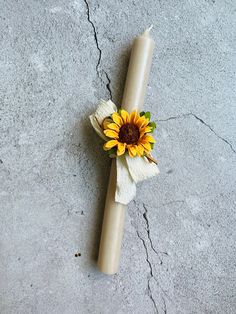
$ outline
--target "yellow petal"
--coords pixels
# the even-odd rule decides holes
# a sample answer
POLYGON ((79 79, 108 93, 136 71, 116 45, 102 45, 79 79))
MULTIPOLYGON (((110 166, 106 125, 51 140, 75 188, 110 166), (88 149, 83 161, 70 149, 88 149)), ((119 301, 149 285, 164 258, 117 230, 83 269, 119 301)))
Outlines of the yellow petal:
POLYGON ((145 118, 145 119, 142 124, 141 127, 145 127, 149 124, 149 120, 145 118))
POLYGON ((130 123, 135 123, 137 120, 139 116, 138 115, 137 111, 133 111, 132 113, 131 111, 130 118, 130 123))
POLYGON ((120 115, 116 112, 112 114, 112 118, 115 123, 119 126, 122 126, 123 125, 123 121, 120 115))
POLYGON ((155 143, 156 142, 154 138, 150 135, 145 135, 144 137, 143 135, 142 141, 143 141, 151 143, 155 143))
POLYGON ((142 127, 146 127, 148 125, 149 121, 149 120, 144 117, 146 116, 141 116, 143 117, 139 117, 136 122, 135 124, 140 128, 142 127))
POLYGON ((103 129, 107 129, 107 126, 111 123, 113 122, 111 118, 106 118, 103 120, 102 127, 103 125, 103 129))
POLYGON ((111 123, 107 125, 107 128, 113 130, 117 132, 119 132, 120 128, 119 127, 116 123, 111 123))
POLYGON ((128 150, 130 157, 135 157, 137 153, 137 151, 135 145, 127 145, 128 150))
POLYGON ((125 153, 126 145, 125 143, 118 142, 117 152, 117 156, 120 156, 124 154, 125 153))
POLYGON ((145 150, 147 152, 151 151, 151 144, 148 142, 143 142, 141 143, 145 150))
POLYGON ((118 137, 118 133, 117 132, 113 130, 107 129, 108 130, 104 130, 104 134, 108 137, 110 138, 114 138, 117 139, 118 137))
POLYGON ((121 117, 122 117, 124 123, 129 123, 130 121, 129 113, 125 110, 123 108, 120 112, 121 117))
POLYGON ((149 133, 147 131, 151 132, 148 130, 150 129, 144 128, 142 128, 139 130, 140 134, 139 138, 141 139, 146 133, 149 133))
POLYGON ((138 144, 136 150, 137 148, 137 153, 139 157, 143 156, 144 152, 144 147, 140 144, 138 144))
POLYGON ((146 133, 150 133, 152 131, 152 127, 148 126, 144 128, 144 132, 146 133))
POLYGON ((115 147, 118 143, 118 141, 116 140, 111 140, 107 142, 106 142, 103 147, 104 150, 108 150, 112 148, 113 147, 115 147))
POLYGON ((147 126, 148 127, 143 127, 139 128, 140 136, 141 139, 146 133, 148 133, 152 131, 152 128, 147 126))

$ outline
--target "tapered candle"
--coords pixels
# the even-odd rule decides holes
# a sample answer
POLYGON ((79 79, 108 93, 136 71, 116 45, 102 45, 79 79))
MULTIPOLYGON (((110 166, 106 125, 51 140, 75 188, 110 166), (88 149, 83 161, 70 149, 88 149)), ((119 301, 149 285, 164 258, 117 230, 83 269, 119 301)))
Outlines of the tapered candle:
MULTIPOLYGON (((126 206, 115 201, 116 179, 116 162, 115 158, 112 162, 110 177, 108 187, 104 214, 98 261, 98 267, 101 272, 112 275, 118 272, 120 257, 123 234, 125 217, 126 206)), ((150 35, 151 26, 142 34, 135 39, 132 48, 129 64, 122 103, 122 107, 129 112, 135 109, 140 110, 143 105, 151 65, 154 46, 154 42, 150 35)))

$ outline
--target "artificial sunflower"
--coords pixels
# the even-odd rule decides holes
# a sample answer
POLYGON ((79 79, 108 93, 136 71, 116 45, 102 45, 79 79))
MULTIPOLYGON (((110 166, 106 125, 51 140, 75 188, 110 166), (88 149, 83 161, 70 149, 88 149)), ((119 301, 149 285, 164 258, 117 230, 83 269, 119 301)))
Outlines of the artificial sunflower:
POLYGON ((155 141, 150 134, 153 132, 156 126, 154 122, 150 122, 150 112, 140 112, 134 111, 130 114, 124 110, 118 110, 115 104, 110 100, 107 101, 101 100, 95 112, 89 116, 90 122, 97 133, 105 142, 104 149, 108 151, 110 157, 118 157, 115 162, 116 168, 116 182, 115 201, 122 204, 128 204, 134 197, 136 193, 136 183, 150 178, 159 174, 159 170, 157 166, 157 161, 152 157, 150 153, 155 141), (143 156, 143 158, 132 158, 135 156, 143 156))
POLYGON ((139 113, 136 111, 131 112, 130 115, 126 110, 122 109, 113 113, 109 118, 105 118, 103 122, 103 132, 107 138, 111 138, 103 146, 104 150, 109 151, 110 154, 114 154, 118 156, 124 155, 127 150, 130 157, 140 156, 140 157, 149 155, 152 149, 155 142, 155 139, 150 135, 154 130, 156 126, 154 122, 150 122, 150 112, 143 112, 139 113))

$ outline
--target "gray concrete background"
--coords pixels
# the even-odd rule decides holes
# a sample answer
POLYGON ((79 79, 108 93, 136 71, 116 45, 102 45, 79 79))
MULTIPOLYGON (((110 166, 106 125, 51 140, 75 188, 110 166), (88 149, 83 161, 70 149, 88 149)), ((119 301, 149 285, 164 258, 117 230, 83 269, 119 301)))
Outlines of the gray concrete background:
POLYGON ((0 314, 11 314, 138 313, 221 313, 236 313, 235 241, 236 237, 235 197, 236 175, 236 54, 236 4, 234 0, 190 1, 97 1, 82 0, 70 1, 0 1, 0 246, 0 314), (112 98, 118 105, 122 94, 132 39, 151 24, 155 24, 152 35, 156 42, 156 47, 146 100, 146 108, 153 112, 154 119, 158 121, 156 156, 162 173, 158 177, 139 185, 137 197, 128 207, 122 253, 120 272, 111 277, 100 274, 96 269, 95 264, 98 248, 110 162, 102 148, 102 141, 97 137, 89 124, 88 115, 93 112, 100 98, 112 98), (75 257, 77 251, 82 255, 75 257))

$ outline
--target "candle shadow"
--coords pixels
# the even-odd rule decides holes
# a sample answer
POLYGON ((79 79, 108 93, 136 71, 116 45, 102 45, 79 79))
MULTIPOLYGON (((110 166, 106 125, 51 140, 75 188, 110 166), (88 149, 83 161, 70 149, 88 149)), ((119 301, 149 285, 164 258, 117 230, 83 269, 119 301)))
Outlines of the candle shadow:
MULTIPOLYGON (((89 248, 89 252, 88 261, 90 261, 87 266, 91 266, 95 268, 98 256, 100 239, 101 234, 104 211, 106 195, 111 165, 111 161, 106 157, 106 153, 102 150, 103 140, 96 134, 91 125, 88 117, 94 110, 85 111, 83 113, 84 119, 78 121, 72 130, 72 141, 69 148, 69 152, 73 154, 77 159, 81 158, 81 145, 86 148, 85 154, 89 164, 93 170, 93 175, 100 188, 98 201, 95 207, 91 211, 93 225, 89 228, 89 232, 92 230, 91 234, 85 247, 89 248)), ((116 67, 118 70, 117 74, 112 83, 113 88, 112 91, 113 100, 117 105, 121 104, 127 71, 130 52, 130 46, 123 49, 117 61, 116 67)), ((85 108, 93 108, 95 104, 86 104, 85 108)))
MULTIPOLYGON (((87 231, 92 234, 87 237, 89 238, 85 247, 89 250, 86 260, 92 262, 86 265, 94 267, 98 256, 99 244, 101 232, 106 193, 109 176, 111 160, 107 156, 102 148, 103 142, 95 132, 90 123, 89 116, 92 112, 92 109, 88 113, 86 109, 86 113, 83 113, 84 117, 83 119, 78 120, 71 131, 72 138, 68 148, 69 153, 73 155, 79 161, 82 159, 87 160, 79 166, 90 167, 90 171, 85 170, 85 173, 88 174, 88 181, 85 179, 83 184, 87 186, 91 194, 99 187, 99 194, 95 208, 94 203, 90 205, 92 203, 88 198, 87 202, 88 213, 85 208, 79 208, 83 216, 91 216, 89 223, 92 222, 91 228, 85 225, 81 225, 81 229, 84 229, 83 233, 86 235, 87 231), (91 180, 91 186, 89 183, 91 180)), ((91 108, 94 107, 94 104, 86 105, 91 108)), ((91 200, 93 201, 93 196, 91 196, 91 200)))
POLYGON ((114 78, 113 76, 112 83, 112 96, 114 103, 120 106, 122 101, 123 94, 125 83, 128 67, 130 54, 131 50, 131 46, 129 45, 125 47, 124 47, 116 61, 116 65, 117 73, 114 78))
POLYGON ((98 257, 100 238, 101 234, 105 203, 107 187, 110 172, 111 160, 107 157, 106 153, 102 149, 104 142, 95 132, 91 125, 89 120, 84 123, 84 127, 81 136, 85 138, 89 141, 88 150, 86 153, 94 170, 94 177, 96 177, 96 181, 99 188, 99 195, 95 206, 92 210, 93 217, 92 222, 93 220, 92 232, 89 239, 89 243, 88 247, 90 247, 89 257, 91 261, 92 266, 95 266, 98 257))

